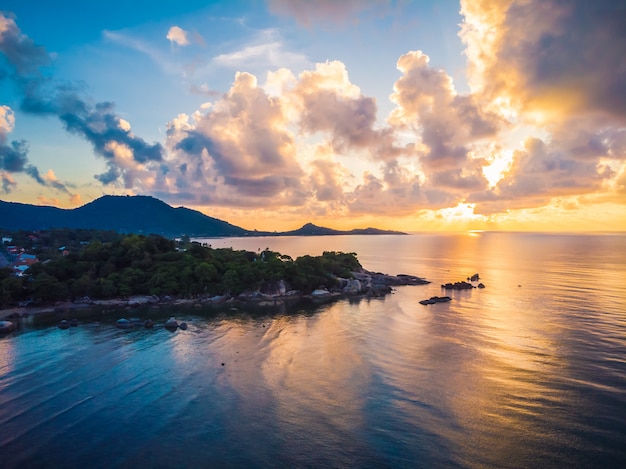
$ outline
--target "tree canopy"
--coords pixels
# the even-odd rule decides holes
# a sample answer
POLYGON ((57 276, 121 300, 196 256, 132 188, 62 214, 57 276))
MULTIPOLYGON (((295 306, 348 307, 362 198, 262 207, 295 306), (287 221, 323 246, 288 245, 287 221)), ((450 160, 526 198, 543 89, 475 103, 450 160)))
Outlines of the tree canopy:
POLYGON ((282 280, 291 288, 307 293, 321 287, 332 287, 337 281, 337 277, 351 277, 351 272, 361 268, 355 253, 325 252, 320 256, 303 256, 296 259, 268 250, 257 253, 229 248, 214 249, 194 242, 178 242, 155 235, 99 235, 95 232, 90 242, 86 243, 82 235, 80 249, 31 266, 23 277, 13 277, 7 269, 0 271, 0 306, 7 307, 27 299, 42 303, 85 297, 100 299, 135 295, 182 296, 240 294, 246 291, 256 291, 282 280))

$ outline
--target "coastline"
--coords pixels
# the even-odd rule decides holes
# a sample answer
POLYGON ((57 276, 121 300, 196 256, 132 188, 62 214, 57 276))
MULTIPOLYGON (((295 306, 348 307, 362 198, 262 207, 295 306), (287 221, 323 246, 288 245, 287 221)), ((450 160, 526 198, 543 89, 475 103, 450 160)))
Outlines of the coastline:
POLYGON ((363 270, 353 273, 353 279, 337 278, 339 287, 331 289, 318 289, 308 294, 293 290, 279 289, 273 292, 249 291, 237 296, 225 295, 213 296, 179 297, 144 295, 98 300, 86 298, 73 301, 64 301, 49 305, 22 306, 0 310, 0 320, 12 321, 35 316, 55 314, 64 319, 69 319, 68 314, 74 311, 82 311, 99 310, 103 313, 110 313, 148 307, 180 306, 193 307, 239 305, 249 304, 261 307, 281 306, 286 302, 305 300, 317 302, 328 302, 348 298, 379 298, 391 293, 394 286, 425 285, 431 283, 423 278, 404 274, 391 275, 363 270))

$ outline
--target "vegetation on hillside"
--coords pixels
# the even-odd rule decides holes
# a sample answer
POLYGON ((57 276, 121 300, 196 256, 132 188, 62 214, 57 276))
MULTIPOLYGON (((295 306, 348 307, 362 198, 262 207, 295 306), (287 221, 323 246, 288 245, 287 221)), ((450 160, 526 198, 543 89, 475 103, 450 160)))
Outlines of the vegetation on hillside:
MULTIPOLYGON (((93 238, 87 245, 84 240, 78 242, 78 248, 31 266, 23 277, 15 277, 10 269, 0 269, 0 307, 9 307, 27 299, 39 304, 85 297, 101 299, 135 295, 184 296, 237 294, 263 289, 283 279, 290 288, 306 293, 321 287, 332 287, 339 277, 351 277, 350 272, 361 268, 355 253, 325 252, 320 256, 303 256, 296 259, 268 250, 257 253, 230 249, 216 249, 189 242, 181 243, 154 235, 122 235, 110 233, 92 232, 93 238)), ((58 241, 48 247, 48 253, 56 253, 58 241)))

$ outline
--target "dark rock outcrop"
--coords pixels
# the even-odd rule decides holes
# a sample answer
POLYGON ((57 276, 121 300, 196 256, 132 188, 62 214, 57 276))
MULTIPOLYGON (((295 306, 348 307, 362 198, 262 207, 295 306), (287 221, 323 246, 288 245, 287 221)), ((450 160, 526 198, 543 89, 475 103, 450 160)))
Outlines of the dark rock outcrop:
POLYGON ((449 283, 448 283, 441 285, 442 288, 448 290, 467 290, 475 288, 472 284, 465 281, 459 281, 461 282, 449 283))
POLYGON ((429 305, 438 303, 442 303, 451 301, 451 297, 447 296, 440 297, 438 296, 434 296, 429 299, 421 300, 419 303, 423 305, 429 305))

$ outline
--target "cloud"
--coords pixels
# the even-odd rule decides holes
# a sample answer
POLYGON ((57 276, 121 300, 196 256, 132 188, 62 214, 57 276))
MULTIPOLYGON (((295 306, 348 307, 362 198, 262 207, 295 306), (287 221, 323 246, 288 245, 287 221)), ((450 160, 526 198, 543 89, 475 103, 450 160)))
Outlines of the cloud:
POLYGON ((457 94, 451 78, 442 70, 433 69, 429 65, 429 57, 420 51, 413 51, 401 56, 397 63, 397 67, 403 74, 394 85, 394 92, 390 98, 397 106, 390 115, 389 122, 396 127, 415 131, 420 138, 423 149, 420 160, 426 170, 441 170, 458 169, 467 164, 470 146, 479 140, 495 135, 501 120, 497 115, 484 111, 474 97, 457 94))
POLYGON ((536 138, 528 138, 523 149, 515 152, 511 168, 492 190, 474 193, 467 201, 479 203, 475 209, 476 213, 493 213, 509 209, 537 207, 548 204, 553 197, 588 194, 600 190, 605 182, 615 176, 614 171, 607 165, 599 163, 593 159, 584 161, 562 152, 559 142, 548 143, 536 138))
POLYGON ((488 213, 546 205, 554 198, 578 195, 608 193, 617 185, 617 170, 626 157, 626 69, 623 65, 626 40, 626 5, 622 2, 603 0, 592 2, 577 0, 567 2, 535 0, 509 2, 461 1, 461 12, 465 18, 460 34, 467 47, 470 82, 473 98, 483 103, 483 108, 504 114, 520 129, 524 129, 527 137, 523 146, 514 151, 512 165, 493 189, 473 193, 467 200, 479 202, 476 209, 488 213))
POLYGON ((11 175, 6 172, 0 170, 0 186, 3 192, 6 193, 10 193, 17 185, 14 179, 11 175))
POLYGON ((59 199, 55 198, 51 198, 43 196, 39 195, 41 196, 36 197, 40 205, 51 206, 58 206, 61 204, 60 203, 59 199))
POLYGON ((394 216, 404 216, 414 213, 418 210, 426 208, 435 209, 450 206, 457 198, 446 192, 438 189, 425 187, 419 176, 395 162, 391 162, 384 165, 382 178, 366 171, 363 177, 363 182, 357 185, 354 190, 346 194, 348 208, 352 214, 372 214, 394 216))
POLYGON ((6 105, 0 105, 0 143, 5 143, 6 135, 11 132, 14 128, 15 122, 15 118, 14 113, 10 107, 6 105))
POLYGON ((213 98, 220 96, 222 93, 216 90, 211 89, 206 83, 199 85, 191 85, 189 90, 193 95, 207 96, 213 98))
POLYGON ((180 46, 186 46, 190 44, 187 35, 187 31, 186 31, 178 26, 172 26, 168 31, 166 37, 172 44, 176 44, 180 46))
POLYGON ((6 58, 9 65, 12 69, 11 73, 19 77, 31 74, 35 74, 39 72, 39 68, 50 63, 51 59, 44 47, 38 45, 31 39, 20 31, 14 20, 5 13, 0 12, 0 51, 6 58))
POLYGON ((329 134, 332 147, 340 155, 356 149, 364 149, 370 152, 370 156, 376 159, 389 159, 402 154, 403 149, 396 146, 391 129, 376 129, 378 107, 375 98, 362 95, 360 89, 350 82, 345 65, 337 61, 316 64, 314 70, 301 72, 294 87, 289 90, 287 98, 297 110, 302 131, 309 133, 323 132, 329 134))
MULTIPOLYGON (((350 79, 346 66, 337 60, 311 65, 305 56, 290 52, 276 29, 261 30, 254 39, 213 58, 210 65, 238 70, 228 92, 221 94, 204 85, 190 87, 191 92, 210 97, 194 114, 180 114, 169 121, 163 143, 151 143, 134 134, 131 124, 120 116, 113 103, 94 103, 76 86, 55 83, 43 73, 53 57, 20 32, 12 18, 0 16, 0 51, 5 57, 0 75, 11 80, 21 93, 20 110, 33 114, 58 117, 67 131, 87 140, 107 167, 95 177, 99 182, 192 205, 348 214, 407 215, 425 209, 475 206, 475 212, 488 214, 544 206, 568 206, 562 196, 582 204, 600 195, 624 201, 626 150, 626 117, 624 51, 624 3, 598 0, 594 2, 547 0, 462 1, 464 18, 461 35, 466 47, 471 92, 459 93, 449 73, 432 66, 423 51, 409 51, 397 60, 398 78, 389 93, 394 108, 385 121, 375 97, 365 95, 350 79), (487 167, 492 164, 501 170, 500 181, 487 167), (257 83, 258 72, 268 73, 265 84, 257 83)), ((0 106, 0 186, 6 191, 15 188, 14 174, 22 173, 47 186, 71 195, 70 186, 57 180, 53 171, 43 174, 28 161, 26 142, 7 139, 16 122, 10 107, 0 106)), ((343 22, 388 2, 268 2, 272 12, 290 16, 306 26, 329 18, 343 22)), ((168 63, 161 51, 123 32, 105 32, 105 38, 152 56, 158 63, 168 63)), ((176 46, 188 45, 194 38, 175 25, 166 36, 176 46)))
POLYGON ((626 40, 626 4, 618 0, 573 0, 566 2, 555 0, 536 0, 496 2, 461 0, 461 13, 465 16, 461 36, 467 46, 473 90, 482 94, 491 100, 506 100, 516 107, 529 111, 556 113, 560 115, 576 112, 600 112, 619 118, 623 123, 626 118, 626 69, 623 65, 626 40))
POLYGON ((258 204, 276 203, 289 205, 301 203, 302 195, 300 189, 303 172, 295 157, 294 137, 287 129, 279 99, 269 96, 257 83, 256 77, 247 73, 237 73, 231 89, 213 105, 207 114, 196 114, 193 121, 183 114, 168 125, 168 147, 173 150, 176 160, 170 160, 169 171, 162 181, 186 192, 190 187, 203 188, 203 192, 208 193, 216 203, 229 203, 258 204))
MULTIPOLYGON (((102 156, 109 166, 108 172, 96 178, 106 184, 114 183, 124 174, 132 172, 133 168, 127 167, 125 172, 119 168, 114 148, 127 148, 135 163, 140 165, 152 162, 157 162, 163 160, 163 147, 158 143, 150 144, 133 134, 129 123, 114 112, 114 104, 106 102, 93 104, 81 95, 76 87, 68 84, 53 84, 39 73, 42 66, 50 62, 50 57, 43 47, 35 45, 33 41, 22 33, 12 19, 0 14, 0 51, 4 54, 11 69, 10 75, 22 94, 21 110, 30 114, 58 116, 68 132, 81 136, 91 143, 96 154, 102 156)), ((37 168, 27 164, 27 151, 25 142, 16 142, 6 145, 6 132, 3 130, 0 153, 2 160, 2 170, 13 172, 21 171, 27 173, 42 185, 50 185, 58 190, 67 191, 66 185, 57 181, 48 183, 41 177, 37 168)), ((12 128, 14 119, 4 106, 0 118, 0 126, 4 129, 12 128)))
POLYGON ((274 29, 261 30, 253 41, 232 52, 217 55, 211 60, 212 64, 230 69, 251 71, 259 69, 264 70, 272 70, 283 67, 298 69, 309 65, 309 61, 304 55, 296 53, 290 52, 286 49, 280 34, 274 29))
POLYGON ((180 74, 180 66, 171 59, 171 54, 167 54, 157 47, 142 39, 133 36, 124 31, 113 31, 105 30, 103 33, 104 38, 118 45, 129 48, 147 56, 151 60, 166 73, 176 75, 180 74))
POLYGON ((301 25, 308 27, 315 23, 327 24, 329 21, 338 24, 342 23, 351 18, 354 18, 362 12, 378 7, 384 7, 390 4, 389 0, 318 0, 314 2, 306 0, 269 0, 267 1, 270 12, 280 15, 292 17, 301 25))
POLYGON ((312 169, 309 174, 311 187, 315 194, 315 200, 322 202, 343 202, 344 192, 344 187, 343 180, 347 172, 340 164, 331 160, 317 159, 311 162, 312 169))

